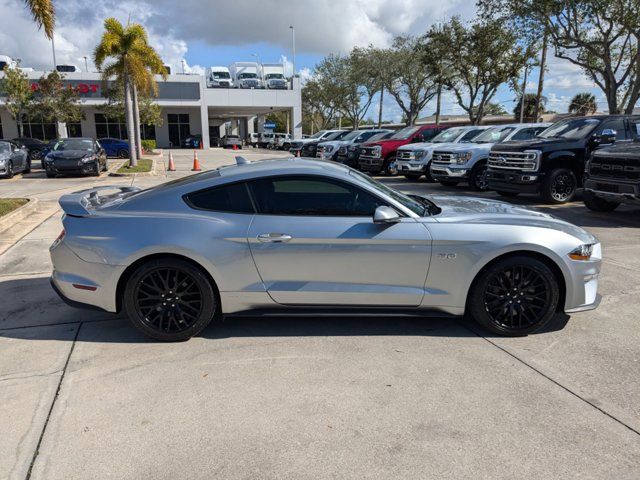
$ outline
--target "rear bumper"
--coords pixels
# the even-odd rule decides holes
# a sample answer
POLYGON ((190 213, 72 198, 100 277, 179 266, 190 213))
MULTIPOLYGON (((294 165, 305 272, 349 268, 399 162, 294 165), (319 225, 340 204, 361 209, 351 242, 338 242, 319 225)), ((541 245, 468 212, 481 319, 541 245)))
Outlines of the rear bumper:
POLYGON ((591 192, 598 197, 612 202, 634 204, 640 204, 640 184, 615 181, 609 179, 589 178, 585 180, 584 187, 585 191, 591 192))
POLYGON ((499 191, 518 193, 538 193, 544 174, 535 172, 527 173, 505 170, 498 170, 490 168, 487 171, 487 178, 489 189, 499 191))

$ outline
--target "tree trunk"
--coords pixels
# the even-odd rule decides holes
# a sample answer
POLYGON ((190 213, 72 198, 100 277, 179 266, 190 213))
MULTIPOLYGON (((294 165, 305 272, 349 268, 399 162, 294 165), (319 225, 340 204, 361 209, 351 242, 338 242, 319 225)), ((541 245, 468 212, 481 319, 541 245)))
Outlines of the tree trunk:
POLYGON ((435 117, 435 122, 436 126, 439 126, 440 124, 441 104, 441 101, 442 85, 438 83, 437 94, 436 108, 435 117))
POLYGON ((139 160, 142 156, 141 133, 140 130, 140 119, 138 99, 137 88, 134 84, 132 87, 133 116, 134 114, 134 125, 136 145, 136 156, 139 160))
POLYGON ((382 87, 380 93, 380 100, 378 116, 378 128, 381 128, 382 122, 383 105, 384 93, 384 87, 382 87))
POLYGON ((129 144, 129 166, 137 166, 135 133, 134 122, 131 87, 129 80, 125 75, 125 111, 129 144))
POLYGON ((22 114, 18 115, 17 124, 19 136, 21 139, 24 135, 23 134, 23 129, 22 114))
POLYGON ((541 114, 541 106, 543 90, 546 65, 546 60, 548 44, 548 30, 545 26, 545 32, 543 38, 542 50, 541 54, 540 63, 540 70, 536 97, 535 110, 535 122, 537 122, 541 114))

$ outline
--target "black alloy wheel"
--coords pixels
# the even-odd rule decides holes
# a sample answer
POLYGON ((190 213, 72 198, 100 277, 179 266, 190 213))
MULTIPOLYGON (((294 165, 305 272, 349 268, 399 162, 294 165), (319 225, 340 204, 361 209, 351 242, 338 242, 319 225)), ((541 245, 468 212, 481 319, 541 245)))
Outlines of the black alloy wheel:
POLYGON ((129 154, 128 150, 123 149, 119 149, 117 153, 118 158, 124 159, 128 157, 129 155, 129 154))
POLYGON ((129 279, 125 292, 125 306, 128 314, 135 326, 148 336, 161 341, 180 341, 185 340, 197 334, 210 323, 216 311, 218 303, 217 296, 210 282, 200 269, 182 260, 168 259, 149 262, 138 269, 129 279))
POLYGON ((476 321, 486 329, 493 333, 510 336, 525 335, 541 328, 553 318, 559 301, 559 287, 554 274, 546 264, 532 257, 515 256, 507 258, 492 265, 477 278, 470 293, 469 308, 476 321))
POLYGON ((487 176, 487 168, 486 164, 482 164, 484 165, 479 165, 473 168, 470 174, 470 179, 469 183, 472 189, 479 191, 485 191, 489 189, 488 181, 487 176))
POLYGON ((32 162, 30 158, 27 157, 26 165, 24 170, 23 173, 30 173, 31 171, 31 166, 32 162))
POLYGON ((28 155, 31 160, 37 160, 41 158, 41 153, 43 153, 39 150, 31 150, 28 155))
POLYGON ((5 177, 10 179, 13 178, 14 174, 13 168, 13 164, 10 160, 7 164, 5 177))
POLYGON ((552 171, 544 182, 543 189, 543 195, 546 201, 557 204, 565 203, 571 201, 577 189, 577 180, 575 175, 571 170, 562 168, 552 171))

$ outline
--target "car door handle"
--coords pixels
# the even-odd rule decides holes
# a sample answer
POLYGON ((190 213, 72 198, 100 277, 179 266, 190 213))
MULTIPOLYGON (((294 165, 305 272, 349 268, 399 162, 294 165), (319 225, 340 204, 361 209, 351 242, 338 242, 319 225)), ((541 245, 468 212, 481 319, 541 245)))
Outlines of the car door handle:
POLYGON ((259 234, 257 237, 260 242, 267 243, 282 243, 290 241, 293 237, 290 235, 279 233, 265 233, 263 234, 259 234))

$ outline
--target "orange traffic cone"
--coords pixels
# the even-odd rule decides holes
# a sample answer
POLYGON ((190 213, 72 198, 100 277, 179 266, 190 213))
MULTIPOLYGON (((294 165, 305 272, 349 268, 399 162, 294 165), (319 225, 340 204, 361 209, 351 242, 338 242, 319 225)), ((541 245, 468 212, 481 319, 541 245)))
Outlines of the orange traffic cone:
POLYGON ((175 164, 174 166, 174 161, 171 150, 169 152, 168 162, 168 166, 167 171, 176 171, 175 164))
POLYGON ((203 141, 201 140, 199 143, 199 149, 202 150, 204 149, 203 145, 204 145, 203 141))
POLYGON ((193 166, 192 171, 201 171, 201 169, 197 155, 197 153, 195 149, 194 151, 194 155, 193 166))

